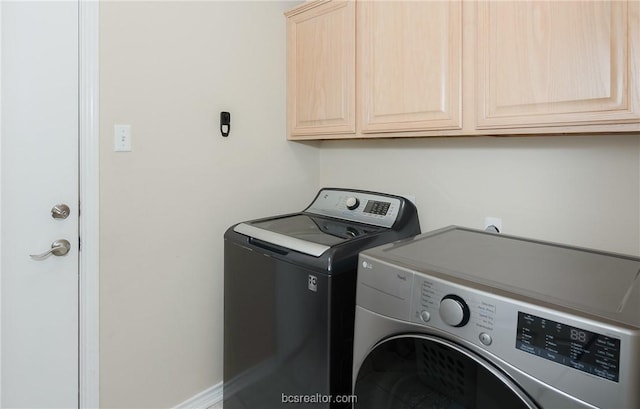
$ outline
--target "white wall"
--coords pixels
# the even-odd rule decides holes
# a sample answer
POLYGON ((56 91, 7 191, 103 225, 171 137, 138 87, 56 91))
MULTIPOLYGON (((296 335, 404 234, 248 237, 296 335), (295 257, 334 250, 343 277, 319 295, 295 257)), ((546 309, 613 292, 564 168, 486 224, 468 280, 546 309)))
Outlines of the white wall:
POLYGON ((291 5, 280 2, 100 2, 101 227, 100 332, 100 387, 101 407, 171 407, 222 380, 223 232, 234 222, 302 209, 314 196, 318 183, 318 151, 310 145, 288 143, 285 139, 285 27, 283 11, 291 5), (113 153, 113 124, 132 124, 133 152, 113 153), (231 111, 231 134, 227 139, 219 136, 219 111, 231 111))
POLYGON ((347 186, 416 196, 423 232, 454 224, 482 229, 485 215, 502 217, 503 232, 518 235, 632 254, 640 254, 640 135, 622 136, 581 136, 490 138, 451 138, 407 140, 333 141, 322 142, 320 177, 321 185, 347 186))

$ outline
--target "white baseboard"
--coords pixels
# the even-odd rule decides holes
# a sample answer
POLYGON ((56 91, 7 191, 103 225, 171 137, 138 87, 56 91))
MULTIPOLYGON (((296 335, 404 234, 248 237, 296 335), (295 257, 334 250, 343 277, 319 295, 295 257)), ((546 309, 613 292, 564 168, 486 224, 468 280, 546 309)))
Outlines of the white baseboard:
POLYGON ((222 402, 223 398, 223 383, 222 381, 217 384, 197 394, 174 407, 173 409, 206 409, 222 402))

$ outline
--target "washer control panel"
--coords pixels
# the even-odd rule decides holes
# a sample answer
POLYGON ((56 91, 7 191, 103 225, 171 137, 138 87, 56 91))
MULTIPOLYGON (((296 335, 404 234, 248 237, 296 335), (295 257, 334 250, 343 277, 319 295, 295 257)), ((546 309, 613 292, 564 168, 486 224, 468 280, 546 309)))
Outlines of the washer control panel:
POLYGON ((319 194, 311 205, 305 211, 310 213, 378 226, 383 227, 391 228, 394 224, 397 218, 402 204, 405 199, 400 197, 374 194, 357 191, 353 191, 333 189, 322 189, 319 194))

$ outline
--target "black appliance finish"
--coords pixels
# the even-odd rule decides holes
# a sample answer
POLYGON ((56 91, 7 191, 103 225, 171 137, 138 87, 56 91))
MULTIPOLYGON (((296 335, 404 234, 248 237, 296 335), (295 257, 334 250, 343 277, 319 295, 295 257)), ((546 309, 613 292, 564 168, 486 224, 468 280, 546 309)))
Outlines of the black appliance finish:
POLYGON ((249 408, 253 409, 293 407, 316 408, 340 408, 349 406, 348 397, 351 393, 351 380, 356 280, 358 253, 365 249, 419 234, 420 230, 417 211, 413 203, 402 197, 365 191, 333 188, 323 188, 305 211, 240 223, 231 227, 225 232, 224 257, 224 409, 249 408))

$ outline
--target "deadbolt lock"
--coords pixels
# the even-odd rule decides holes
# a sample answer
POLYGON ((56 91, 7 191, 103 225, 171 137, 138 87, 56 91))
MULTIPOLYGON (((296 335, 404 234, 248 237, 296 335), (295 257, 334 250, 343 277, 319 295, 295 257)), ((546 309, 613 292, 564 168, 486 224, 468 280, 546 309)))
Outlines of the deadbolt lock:
POLYGON ((56 204, 51 210, 51 214, 54 219, 65 219, 69 216, 70 212, 70 207, 65 204, 56 204))

